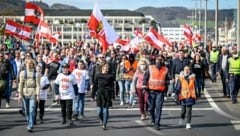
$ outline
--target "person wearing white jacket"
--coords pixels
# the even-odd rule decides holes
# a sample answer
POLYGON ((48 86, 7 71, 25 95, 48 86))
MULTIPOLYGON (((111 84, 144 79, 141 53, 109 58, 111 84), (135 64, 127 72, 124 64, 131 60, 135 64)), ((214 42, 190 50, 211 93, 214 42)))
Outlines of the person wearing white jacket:
POLYGON ((77 82, 78 88, 78 92, 77 99, 74 99, 73 113, 73 117, 75 120, 79 120, 78 116, 79 116, 80 113, 80 119, 83 119, 84 117, 85 98, 85 94, 88 92, 89 88, 89 74, 87 70, 86 71, 86 66, 84 62, 85 61, 80 60, 78 63, 78 68, 73 71, 72 74, 74 75, 77 82))

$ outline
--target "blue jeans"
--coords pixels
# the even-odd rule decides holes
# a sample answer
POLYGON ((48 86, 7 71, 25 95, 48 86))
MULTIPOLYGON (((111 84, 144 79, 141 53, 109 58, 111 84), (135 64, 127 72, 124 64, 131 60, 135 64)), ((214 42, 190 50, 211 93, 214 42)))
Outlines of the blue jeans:
POLYGON ((127 92, 127 101, 130 102, 130 96, 129 91, 130 93, 130 88, 132 80, 125 80, 125 85, 124 83, 126 94, 127 92))
POLYGON ((98 107, 98 113, 99 119, 104 123, 102 124, 106 127, 108 121, 109 115, 109 108, 107 107, 98 107))
POLYGON ((120 98, 120 102, 124 102, 124 97, 125 89, 125 85, 124 87, 125 80, 119 80, 118 82, 119 90, 120 98))
POLYGON ((156 126, 158 127, 160 126, 160 122, 162 110, 162 106, 164 101, 164 92, 150 91, 148 99, 149 107, 149 111, 151 115, 152 119, 152 123, 156 126))
POLYGON ((73 107, 74 113, 75 115, 79 115, 80 112, 80 115, 84 115, 85 100, 85 93, 79 93, 78 96, 77 100, 74 100, 74 109, 73 107))
POLYGON ((10 99, 12 92, 12 80, 8 80, 7 78, 6 83, 7 87, 6 85, 5 95, 5 99, 7 103, 10 103, 10 99))
POLYGON ((211 63, 211 79, 212 81, 216 81, 216 79, 217 75, 216 77, 217 69, 217 63, 213 63, 212 65, 211 63))
POLYGON ((25 111, 25 115, 27 122, 27 127, 29 128, 33 128, 33 125, 35 117, 35 108, 36 98, 34 97, 24 97, 23 100, 24 107, 25 111))
POLYGON ((200 77, 196 78, 196 86, 197 92, 196 92, 198 97, 201 97, 201 91, 203 90, 202 86, 203 88, 203 78, 202 77, 198 78, 200 77))

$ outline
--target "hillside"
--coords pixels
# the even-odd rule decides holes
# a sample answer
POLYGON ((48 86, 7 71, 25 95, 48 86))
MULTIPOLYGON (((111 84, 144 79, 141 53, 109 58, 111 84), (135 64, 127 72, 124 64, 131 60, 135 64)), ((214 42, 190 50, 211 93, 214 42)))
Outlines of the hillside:
MULTIPOLYGON (((162 8, 148 7, 143 7, 136 10, 136 11, 140 12, 146 15, 152 15, 158 23, 159 21, 163 27, 168 27, 179 26, 179 24, 187 23, 191 23, 191 19, 189 17, 194 13, 192 10, 182 7, 166 7, 162 8)), ((225 20, 227 18, 228 21, 233 21, 234 11, 233 9, 229 9, 227 10, 219 10, 219 21, 221 22, 225 20)), ((215 11, 213 10, 209 10, 208 9, 207 14, 208 23, 210 23, 215 20, 215 11)), ((202 9, 201 14, 202 22, 204 19, 204 9, 203 11, 202 9)))
MULTIPOLYGON (((192 16, 193 12, 193 11, 187 8, 183 7, 163 7, 159 8, 155 7, 142 7, 136 10, 136 11, 144 14, 145 15, 150 15, 154 17, 156 21, 160 23, 162 27, 177 27, 182 24, 188 23, 192 23, 190 19, 187 17, 192 16)), ((0 16, 5 15, 15 15, 17 11, 22 10, 24 9, 24 5, 25 1, 23 0, 0 0, 0 16)), ((45 3, 41 2, 34 2, 39 5, 44 9, 78 9, 76 7, 64 4, 58 3, 56 3, 51 6, 45 3)), ((233 19, 234 14, 233 13, 234 9, 230 9, 226 10, 220 10, 219 13, 219 17, 220 23, 218 24, 223 24, 222 22, 226 19, 231 23, 233 19)), ((213 28, 214 24, 215 16, 215 11, 213 10, 208 10, 208 26, 212 28, 213 28)), ((201 17, 203 23, 204 15, 204 11, 201 11, 202 15, 201 17)))

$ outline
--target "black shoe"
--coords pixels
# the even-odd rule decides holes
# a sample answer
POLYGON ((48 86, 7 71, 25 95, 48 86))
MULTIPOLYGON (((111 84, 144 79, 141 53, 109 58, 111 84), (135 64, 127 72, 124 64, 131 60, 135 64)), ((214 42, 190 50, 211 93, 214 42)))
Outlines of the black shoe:
POLYGON ((69 126, 73 126, 74 124, 72 120, 71 119, 68 123, 69 126))
POLYGON ((66 124, 66 120, 64 120, 60 123, 62 124, 66 124))
POLYGON ((156 130, 160 130, 160 126, 156 126, 154 127, 156 130))
POLYGON ((237 104, 237 100, 233 100, 232 103, 233 104, 237 104))
POLYGON ((25 116, 25 115, 22 109, 20 109, 19 112, 24 118, 25 116))
POLYGON ((43 124, 43 119, 40 119, 40 122, 38 123, 43 124))
POLYGON ((73 118, 78 121, 79 119, 77 114, 75 114, 74 113, 73 118))

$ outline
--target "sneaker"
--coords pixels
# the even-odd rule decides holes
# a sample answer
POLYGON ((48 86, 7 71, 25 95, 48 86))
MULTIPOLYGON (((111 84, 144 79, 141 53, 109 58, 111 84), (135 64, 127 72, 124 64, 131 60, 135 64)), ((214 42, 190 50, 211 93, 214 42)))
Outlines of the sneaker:
POLYGON ((83 119, 86 117, 84 115, 79 115, 81 116, 78 118, 83 119))
POLYGON ((106 130, 107 129, 105 125, 102 125, 102 130, 106 130))
POLYGON ((141 116, 141 120, 145 120, 145 115, 143 113, 141 116))
POLYGON ((191 124, 189 123, 186 124, 186 129, 189 130, 187 129, 191 129, 191 124))
POLYGON ((122 102, 121 101, 120 106, 123 106, 125 104, 122 102))
POLYGON ((9 103, 6 103, 5 107, 7 108, 11 108, 10 107, 9 103))
POLYGON ((27 127, 28 132, 33 132, 33 129, 31 127, 27 127))

